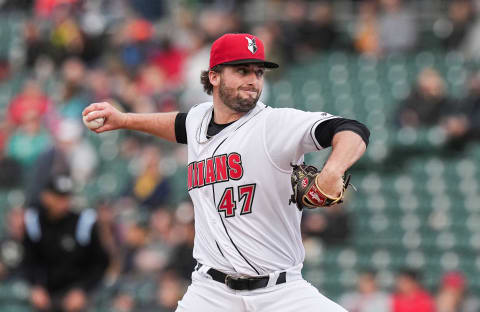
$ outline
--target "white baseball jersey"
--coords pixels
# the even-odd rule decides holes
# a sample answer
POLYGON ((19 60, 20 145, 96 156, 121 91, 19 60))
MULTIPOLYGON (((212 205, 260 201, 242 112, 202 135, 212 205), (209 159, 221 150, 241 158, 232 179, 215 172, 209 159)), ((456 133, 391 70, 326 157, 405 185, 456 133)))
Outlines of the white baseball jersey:
POLYGON ((186 126, 188 145, 188 189, 194 205, 195 221, 195 238, 193 256, 199 262, 229 274, 255 276, 303 265, 304 253, 300 229, 301 213, 294 204, 288 204, 292 191, 290 179, 291 169, 290 163, 300 163, 305 153, 322 149, 314 134, 316 125, 335 116, 321 112, 308 112, 287 108, 271 108, 259 102, 255 108, 211 138, 207 138, 207 128, 212 117, 213 103, 209 102, 194 106, 189 112, 186 119, 186 126))

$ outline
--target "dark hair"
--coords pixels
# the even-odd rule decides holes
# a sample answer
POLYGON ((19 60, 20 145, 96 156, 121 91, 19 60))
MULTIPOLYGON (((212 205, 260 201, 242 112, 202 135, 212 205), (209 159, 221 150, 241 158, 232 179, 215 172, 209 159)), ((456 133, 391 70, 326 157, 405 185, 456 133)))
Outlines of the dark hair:
POLYGON ((416 270, 409 268, 403 268, 399 270, 398 275, 398 276, 402 276, 418 282, 421 278, 420 272, 419 272, 416 270))
POLYGON ((203 86, 204 90, 208 95, 212 95, 213 91, 213 86, 210 81, 209 78, 209 72, 212 71, 219 73, 223 70, 224 67, 225 66, 220 64, 215 66, 211 69, 209 70, 205 70, 201 72, 201 78, 200 76, 201 83, 203 86))
POLYGON ((376 278, 377 272, 375 269, 369 268, 365 268, 360 270, 360 275, 367 275, 372 278, 376 278))

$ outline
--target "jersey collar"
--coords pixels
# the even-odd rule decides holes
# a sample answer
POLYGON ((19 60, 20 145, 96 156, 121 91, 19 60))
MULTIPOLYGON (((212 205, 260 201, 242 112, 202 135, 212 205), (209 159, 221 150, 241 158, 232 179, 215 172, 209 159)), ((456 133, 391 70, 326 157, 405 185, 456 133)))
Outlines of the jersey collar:
MULTIPOLYGON (((206 143, 216 137, 215 136, 208 138, 207 134, 208 126, 210 122, 213 115, 213 102, 211 105, 206 111, 204 115, 198 128, 197 127, 196 137, 197 143, 202 144, 206 143)), ((249 120, 255 116, 261 111, 266 108, 265 104, 259 101, 253 109, 237 120, 233 122, 220 132, 223 134, 226 133, 230 134, 232 132, 236 130, 249 120)))

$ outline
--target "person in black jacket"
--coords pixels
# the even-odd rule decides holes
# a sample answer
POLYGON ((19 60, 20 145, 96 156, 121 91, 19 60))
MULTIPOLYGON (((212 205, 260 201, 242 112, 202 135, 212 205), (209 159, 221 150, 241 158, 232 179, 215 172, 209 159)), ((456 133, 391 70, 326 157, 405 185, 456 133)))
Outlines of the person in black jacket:
POLYGON ((414 128, 431 127, 439 125, 452 109, 453 102, 448 95, 444 79, 436 69, 430 67, 426 67, 418 75, 416 86, 413 87, 410 94, 400 105, 396 118, 396 122, 399 127, 409 127, 414 128))
POLYGON ((24 241, 25 255, 24 267, 26 276, 32 287, 30 298, 32 305, 39 311, 61 311, 72 312, 84 310, 87 305, 87 295, 101 280, 109 262, 107 253, 101 243, 98 233, 95 210, 87 209, 78 214, 71 211, 71 195, 73 183, 69 176, 56 176, 51 178, 40 195, 40 200, 38 205, 28 208, 25 213, 25 223, 26 233, 24 241))

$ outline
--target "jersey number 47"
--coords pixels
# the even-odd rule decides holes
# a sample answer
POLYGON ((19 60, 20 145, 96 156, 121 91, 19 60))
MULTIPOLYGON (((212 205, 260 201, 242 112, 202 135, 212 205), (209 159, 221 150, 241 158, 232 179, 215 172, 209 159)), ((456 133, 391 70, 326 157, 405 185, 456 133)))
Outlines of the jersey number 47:
MULTIPOLYGON (((256 186, 255 182, 254 184, 249 184, 238 186, 238 202, 243 202, 241 210, 240 215, 248 214, 252 212, 252 208, 256 186)), ((219 204, 217 208, 219 212, 224 212, 226 218, 235 216, 235 211, 237 208, 237 201, 235 201, 234 191, 234 187, 227 187, 224 192, 220 200, 219 204)))

